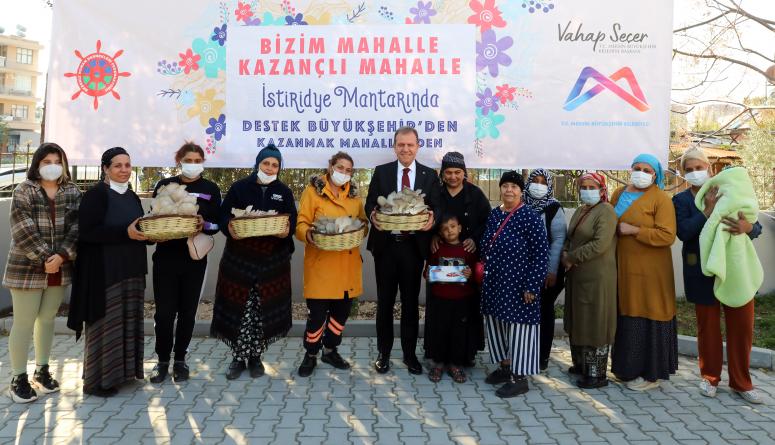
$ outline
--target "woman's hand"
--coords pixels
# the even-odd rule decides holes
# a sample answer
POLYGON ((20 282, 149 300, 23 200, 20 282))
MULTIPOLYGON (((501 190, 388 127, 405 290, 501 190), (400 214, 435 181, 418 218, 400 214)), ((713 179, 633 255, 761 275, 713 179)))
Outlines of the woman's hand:
POLYGON ((314 229, 315 228, 311 227, 306 231, 305 238, 307 243, 311 245, 315 245, 314 240, 312 236, 314 229))
POLYGON ((568 256, 567 251, 562 251, 561 256, 561 263, 565 269, 567 271, 571 269, 574 265, 570 260, 568 256))
POLYGON ((440 244, 440 240, 439 236, 434 234, 431 239, 430 249, 431 253, 436 253, 438 250, 440 244))
POLYGON ((136 218, 127 228, 127 232, 130 239, 140 241, 145 241, 148 239, 143 232, 137 229, 136 225, 138 224, 140 218, 136 218))
POLYGON ((548 273, 545 280, 544 287, 546 290, 555 286, 557 281, 557 277, 556 273, 548 273))
POLYGON ((228 229, 229 233, 233 239, 238 240, 242 239, 240 236, 236 235, 236 234, 233 227, 232 221, 229 221, 228 225, 228 229))
POLYGON ((734 235, 748 234, 752 231, 753 227, 751 223, 747 221, 742 211, 738 211, 738 219, 736 220, 730 216, 726 216, 722 218, 721 222, 727 226, 724 230, 734 235))
POLYGON ((708 219, 713 212, 716 204, 723 194, 718 193, 719 188, 714 186, 709 189, 706 193, 703 198, 705 208, 703 212, 708 219))
POLYGON ((476 250, 476 244, 474 240, 469 238, 463 241, 463 246, 465 251, 470 253, 474 253, 476 250))
POLYGON ((204 227, 204 220, 202 216, 200 215, 196 215, 197 217, 197 225, 196 229, 197 233, 202 232, 204 227))
POLYGON ((536 298, 536 296, 532 293, 528 291, 525 291, 523 295, 523 299, 526 304, 530 304, 534 302, 536 298))
POLYGON ((46 259, 44 265, 45 273, 49 274, 53 274, 57 273, 60 269, 61 265, 63 264, 64 260, 59 254, 55 254, 46 259))
POLYGON ((619 234, 627 236, 628 235, 637 235, 639 232, 639 227, 626 223, 622 222, 620 223, 619 224, 619 234))

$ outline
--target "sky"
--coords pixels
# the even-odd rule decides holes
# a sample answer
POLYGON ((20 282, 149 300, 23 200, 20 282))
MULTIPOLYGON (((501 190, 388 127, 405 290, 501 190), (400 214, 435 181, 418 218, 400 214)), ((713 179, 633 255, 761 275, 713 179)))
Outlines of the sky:
MULTIPOLYGON (((52 11, 43 0, 0 0, 0 26, 5 27, 5 34, 14 34, 18 23, 27 28, 26 34, 27 38, 41 42, 44 46, 40 56, 39 70, 45 74, 48 65, 51 30, 52 11)), ((717 98, 739 101, 748 96, 763 96, 765 92, 765 82, 761 75, 738 68, 731 68, 724 73, 727 80, 714 83, 711 89, 700 89, 686 92, 673 91, 674 100, 686 101, 717 98)), ((775 35, 759 25, 748 22, 742 28, 745 40, 753 43, 753 48, 765 54, 771 54, 775 58, 775 35)), ((704 0, 674 0, 674 29, 696 21, 698 6, 704 6, 704 0)), ((675 61, 673 65, 673 87, 680 87, 694 84, 697 80, 702 78, 698 69, 683 61, 675 61)), ((742 6, 753 13, 775 20, 775 0, 741 0, 742 6)), ((38 97, 43 97, 45 88, 44 82, 38 82, 38 97)), ((775 87, 770 87, 770 92, 775 91, 775 87)))

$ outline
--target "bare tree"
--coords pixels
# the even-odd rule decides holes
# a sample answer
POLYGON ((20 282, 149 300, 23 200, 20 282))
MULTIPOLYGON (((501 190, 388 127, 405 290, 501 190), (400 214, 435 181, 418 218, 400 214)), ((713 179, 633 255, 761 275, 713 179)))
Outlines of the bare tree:
MULTIPOLYGON (((767 70, 775 64, 775 45, 769 45, 743 31, 745 27, 753 27, 762 29, 771 37, 768 41, 775 42, 775 8, 769 8, 772 18, 754 14, 744 7, 742 0, 697 0, 699 16, 691 22, 674 30, 673 55, 674 61, 686 59, 698 68, 699 79, 686 85, 676 87, 673 91, 689 91, 704 88, 714 88, 713 84, 727 80, 732 67, 739 67, 762 76, 775 85, 775 70, 767 70), (762 46, 773 52, 769 54, 763 54, 762 46)), ((701 96, 701 92, 692 91, 701 96)))

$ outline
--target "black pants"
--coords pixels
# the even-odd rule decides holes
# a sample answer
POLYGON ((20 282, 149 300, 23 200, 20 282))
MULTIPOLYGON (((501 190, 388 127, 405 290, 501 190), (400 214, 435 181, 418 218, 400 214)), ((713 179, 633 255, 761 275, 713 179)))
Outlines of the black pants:
POLYGON ((540 363, 544 363, 548 361, 550 355, 554 334, 555 315, 554 310, 555 303, 559 295, 564 288, 564 273, 558 274, 556 285, 551 288, 543 290, 540 297, 541 310, 540 331, 540 348, 539 357, 540 363))
POLYGON ((308 308, 308 312, 304 342, 304 347, 308 353, 314 355, 318 353, 323 345, 329 349, 333 349, 341 344, 342 334, 352 306, 352 301, 346 292, 344 299, 307 299, 306 302, 308 308))
POLYGON ((473 340, 468 337, 470 306, 468 299, 456 300, 441 299, 426 293, 425 344, 425 356, 438 364, 465 366, 468 360, 467 356, 471 348, 468 343, 473 340))
POLYGON ((393 325, 393 310, 396 298, 396 294, 400 289, 401 313, 400 329, 401 343, 404 357, 414 357, 417 343, 419 315, 418 303, 423 265, 423 260, 415 241, 411 235, 403 241, 397 241, 391 236, 383 250, 374 256, 375 262, 378 301, 376 321, 378 348, 380 354, 390 355, 393 345, 394 338, 393 325))
POLYGON ((180 361, 184 360, 192 337, 196 314, 207 264, 206 260, 195 261, 188 258, 182 260, 178 259, 154 258, 153 267, 153 276, 154 298, 156 308, 154 316, 156 341, 155 350, 160 362, 169 362, 171 353, 173 349, 173 329, 174 331, 174 359, 180 361), (177 317, 177 328, 173 328, 177 317))

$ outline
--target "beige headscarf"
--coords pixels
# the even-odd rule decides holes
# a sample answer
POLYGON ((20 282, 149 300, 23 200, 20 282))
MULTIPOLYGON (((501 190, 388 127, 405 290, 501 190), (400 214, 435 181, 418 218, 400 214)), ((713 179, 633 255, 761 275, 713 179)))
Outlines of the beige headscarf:
POLYGON ((698 160, 706 164, 710 165, 710 161, 703 151, 703 150, 698 147, 692 147, 684 152, 680 160, 680 164, 681 170, 684 170, 686 161, 692 159, 698 160))

